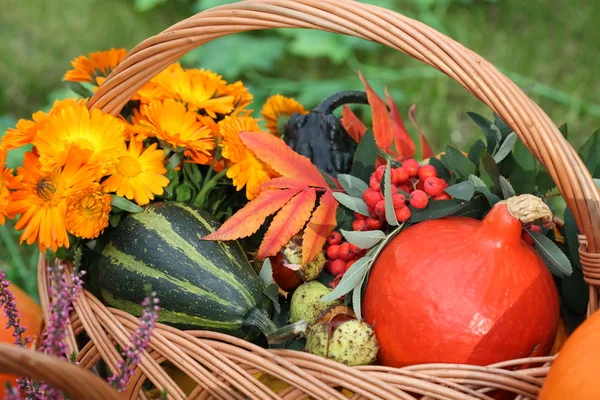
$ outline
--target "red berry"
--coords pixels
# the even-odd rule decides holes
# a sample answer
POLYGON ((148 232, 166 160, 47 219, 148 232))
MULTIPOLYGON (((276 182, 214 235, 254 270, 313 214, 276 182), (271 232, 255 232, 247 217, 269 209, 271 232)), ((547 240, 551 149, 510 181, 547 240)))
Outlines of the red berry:
POLYGON ((367 219, 368 226, 373 229, 381 229, 383 226, 383 221, 374 218, 371 218, 367 219))
POLYGON ((342 236, 340 232, 334 231, 332 232, 331 232, 328 238, 328 244, 333 245, 339 245, 342 241, 342 236))
POLYGON ((366 230, 363 228, 368 227, 367 220, 365 219, 356 219, 352 224, 352 229, 355 231, 359 231, 366 230))
POLYGON ((385 200, 381 200, 376 204, 375 209, 376 214, 380 217, 385 217, 385 200))
POLYGON ((332 245, 328 247, 326 252, 327 254, 327 258, 331 260, 335 260, 339 258, 339 250, 340 246, 338 245, 332 245))
POLYGON ((392 195, 392 201, 394 209, 396 209, 405 206, 406 198, 403 194, 399 193, 397 193, 392 195))
POLYGON ((396 185, 405 183, 409 180, 409 176, 406 170, 400 167, 401 168, 396 168, 392 170, 392 175, 391 179, 392 183, 396 185))
POLYGON ((357 260, 350 260, 352 261, 348 261, 345 266, 345 270, 347 271, 356 261, 357 260))
POLYGON ((348 261, 354 258, 354 254, 351 252, 350 248, 350 244, 347 242, 343 242, 339 247, 338 255, 338 259, 346 261, 348 261))
POLYGON ((342 274, 346 271, 346 261, 342 260, 343 259, 338 259, 333 262, 331 266, 331 274, 335 276, 342 274))
POLYGON ((420 167, 418 163, 415 159, 406 159, 402 164, 402 168, 407 172, 410 177, 414 177, 417 176, 419 168, 420 167))
POLYGON ((385 171, 386 167, 385 165, 382 165, 378 167, 375 172, 374 175, 378 182, 381 182, 383 175, 385 171))
POLYGON ((442 181, 442 186, 444 189, 448 187, 449 187, 449 185, 445 179, 440 178, 441 183, 442 181))
POLYGON ((332 273, 332 266, 334 261, 338 261, 336 260, 328 260, 325 265, 325 270, 330 273, 332 273))
POLYGON ((422 190, 423 192, 424 188, 424 182, 422 181, 417 181, 415 186, 416 190, 422 190))
POLYGON ((415 208, 420 209, 421 209, 425 208, 428 204, 429 199, 427 194, 423 191, 419 190, 416 190, 411 193, 410 201, 410 205, 415 208))
POLYGON ((452 197, 446 193, 444 191, 443 193, 439 195, 434 197, 434 200, 438 201, 439 200, 448 200, 452 199, 452 197))
POLYGON ((376 204, 381 200, 383 199, 383 195, 379 191, 375 191, 371 189, 367 189, 364 193, 363 195, 363 199, 369 208, 375 208, 376 204))
POLYGON ((426 165, 419 168, 418 173, 419 180, 424 181, 429 177, 437 177, 437 171, 434 166, 430 165, 426 165))
POLYGON ((354 215, 356 219, 363 219, 363 220, 367 218, 368 217, 359 213, 355 212, 354 211, 354 215))
POLYGON ((350 247, 350 252, 354 255, 354 259, 356 259, 356 256, 360 253, 362 249, 350 243, 349 249, 350 247))
POLYGON ((401 223, 404 222, 410 218, 411 214, 411 212, 409 208, 405 206, 405 207, 400 208, 395 210, 395 213, 397 221, 401 223))
POLYGON ((443 191, 442 183, 440 179, 436 177, 428 177, 424 182, 424 191, 429 195, 433 197, 440 195, 443 191))
POLYGON ((535 225, 531 225, 528 229, 529 231, 536 232, 541 234, 542 232, 542 228, 539 226, 535 225))
POLYGON ((396 188, 401 191, 408 194, 413 190, 411 185, 403 184, 405 185, 400 185, 396 188))
POLYGON ((381 184, 374 178, 376 177, 371 177, 370 182, 370 188, 375 191, 380 191, 381 189, 381 184))

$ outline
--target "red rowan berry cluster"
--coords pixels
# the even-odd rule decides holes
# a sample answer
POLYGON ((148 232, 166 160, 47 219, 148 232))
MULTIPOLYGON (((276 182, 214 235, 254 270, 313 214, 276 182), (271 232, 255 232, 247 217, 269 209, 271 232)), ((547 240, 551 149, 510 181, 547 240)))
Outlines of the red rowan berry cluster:
POLYGON ((326 255, 328 260, 325 267, 328 272, 335 276, 338 276, 344 274, 356 260, 362 257, 366 254, 366 250, 361 249, 350 243, 343 240, 340 232, 334 231, 329 236, 327 242, 328 242, 328 246, 326 250, 326 255))

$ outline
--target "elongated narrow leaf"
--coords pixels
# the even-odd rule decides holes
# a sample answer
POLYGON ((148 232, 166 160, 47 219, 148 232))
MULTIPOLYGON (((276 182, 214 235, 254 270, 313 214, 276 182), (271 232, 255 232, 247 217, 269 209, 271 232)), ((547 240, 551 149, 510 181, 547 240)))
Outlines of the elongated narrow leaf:
POLYGON ((277 213, 264 236, 257 254, 257 259, 263 259, 267 257, 276 255, 284 245, 288 243, 292 238, 296 234, 302 229, 310 217, 315 205, 316 193, 314 187, 306 190, 301 191, 293 198, 277 213))
POLYGON ((431 201, 425 209, 416 209, 411 207, 412 214, 408 222, 413 223, 434 219, 442 218, 451 215, 459 210, 467 204, 467 202, 456 199, 450 199, 452 200, 435 201, 431 201))
POLYGON ((362 289, 363 281, 361 281, 357 287, 353 289, 352 296, 352 307, 355 313, 358 320, 362 320, 362 289))
POLYGON ((590 172, 592 176, 600 176, 600 128, 593 133, 579 150, 579 154, 581 158, 590 172))
POLYGON ((470 174, 475 174, 476 168, 474 164, 461 152, 457 149, 451 146, 447 145, 445 153, 441 157, 442 163, 459 178, 463 180, 467 180, 470 174))
POLYGON ((559 127, 559 130, 565 139, 568 139, 568 125, 569 124, 565 123, 559 127))
POLYGON ((286 190, 269 190, 261 192, 258 197, 251 201, 227 220, 218 230, 202 238, 204 240, 233 240, 243 238, 251 235, 257 231, 267 218, 286 204, 293 197, 301 191, 294 188, 286 190))
POLYGON ((383 181, 384 179, 384 197, 386 220, 390 226, 398 226, 399 224, 396 217, 394 207, 393 207, 391 177, 391 160, 388 160, 384 174, 383 181))
POLYGON ((481 178, 491 190, 493 192, 497 192, 500 188, 499 178, 501 174, 498 166, 495 162, 491 154, 486 151, 482 151, 480 155, 480 176, 481 178))
POLYGON ((273 306, 273 308, 276 314, 279 314, 281 311, 281 307, 279 303, 279 293, 278 286, 276 283, 272 282, 270 283, 264 287, 263 292, 271 301, 273 306))
POLYGON ((306 227, 303 235, 302 250, 302 263, 307 264, 322 250, 327 238, 336 225, 336 214, 338 204, 332 195, 330 191, 326 191, 320 199, 320 204, 313 213, 306 227))
POLYGON ((367 129, 360 119, 353 112, 348 105, 344 105, 342 109, 341 123, 345 130, 356 143, 359 143, 367 129))
POLYGON ((273 279, 273 275, 272 266, 269 258, 266 258, 263 263, 260 271, 259 276, 261 279, 265 287, 272 283, 273 279))
POLYGON ((493 157, 494 161, 498 164, 511 153, 514 147, 518 140, 518 137, 515 132, 511 132, 506 138, 503 142, 501 146, 498 150, 493 157))
POLYGON ((488 153, 493 154, 497 147, 498 143, 495 132, 491 129, 492 123, 490 120, 488 120, 482 116, 472 112, 467 112, 468 116, 480 127, 486 138, 487 144, 487 149, 488 153))
POLYGON ((470 175, 468 180, 473 183, 475 187, 475 191, 484 194, 488 201, 491 207, 501 200, 499 197, 492 193, 482 180, 478 177, 474 175, 470 175))
POLYGON ((394 101, 386 86, 385 91, 386 100, 390 110, 390 114, 393 136, 393 143, 397 153, 396 159, 400 160, 414 157, 416 150, 415 144, 407 131, 406 127, 394 101))
POLYGON ((564 215, 564 231, 566 240, 572 260, 577 267, 581 268, 579 252, 579 243, 578 239, 579 229, 576 224, 573 214, 568 206, 565 208, 564 215))
POLYGON ((347 194, 351 196, 357 197, 361 197, 363 194, 369 187, 365 182, 358 178, 351 175, 343 174, 338 174, 337 178, 340 184, 347 194))
POLYGON ((409 110, 409 117, 413 125, 417 131, 419 135, 420 143, 421 155, 421 159, 425 159, 430 158, 434 156, 433 150, 432 150, 426 137, 418 125, 416 121, 416 116, 415 114, 416 110, 416 106, 412 105, 409 110))
POLYGON ((361 283, 363 278, 370 268, 374 258, 366 256, 359 259, 347 270, 336 288, 321 299, 321 302, 327 302, 332 301, 348 293, 357 287, 361 283))
POLYGON ((502 136, 502 138, 505 138, 510 135, 511 131, 512 133, 513 131, 509 125, 496 114, 494 112, 494 124, 498 129, 500 132, 502 136))
POLYGON ((268 181, 260 186, 260 190, 273 189, 293 189, 302 190, 308 188, 307 183, 300 178, 278 177, 279 178, 274 178, 268 181))
POLYGON ((355 231, 341 230, 343 237, 350 243, 362 249, 369 249, 374 246, 386 237, 385 233, 379 230, 367 231, 355 231))
POLYGON ((111 197, 111 205, 120 209, 128 212, 135 213, 141 212, 145 209, 130 201, 123 197, 118 196, 113 194, 111 197))
POLYGON ((535 244, 535 248, 544 260, 552 273, 557 276, 562 277, 566 275, 571 275, 573 271, 570 261, 558 246, 550 239, 544 235, 537 232, 527 231, 533 239, 535 244))
POLYGON ((393 143, 393 134, 391 121, 386 104, 384 102, 377 94, 368 83, 360 71, 359 73, 359 77, 364 84, 367 95, 368 101, 372 111, 372 120, 374 137, 378 147, 386 153, 393 143))
POLYGON ((475 165, 479 165, 480 158, 481 152, 482 151, 486 149, 486 147, 485 142, 484 144, 482 140, 477 140, 471 147, 468 153, 468 157, 472 162, 475 165))
POLYGON ((507 199, 516 195, 515 191, 510 183, 505 177, 501 176, 499 178, 502 192, 504 199, 507 199))
POLYGON ((457 184, 450 186, 445 189, 445 192, 454 198, 461 200, 468 201, 473 197, 475 190, 475 185, 470 181, 464 181, 457 184))
POLYGON ((334 192, 333 197, 341 204, 347 208, 362 215, 369 216, 368 208, 365 202, 360 198, 350 196, 344 193, 334 192))
POLYGON ((239 136, 246 147, 250 150, 259 158, 284 177, 300 178, 304 180, 308 185, 327 188, 328 184, 320 173, 316 166, 313 165, 309 159, 295 152, 281 139, 269 134, 262 132, 241 132, 239 136))
POLYGON ((356 177, 364 181, 368 181, 370 176, 376 168, 375 163, 376 165, 377 154, 378 148, 374 138, 373 132, 371 130, 367 130, 357 147, 354 157, 352 166, 351 175, 356 177))

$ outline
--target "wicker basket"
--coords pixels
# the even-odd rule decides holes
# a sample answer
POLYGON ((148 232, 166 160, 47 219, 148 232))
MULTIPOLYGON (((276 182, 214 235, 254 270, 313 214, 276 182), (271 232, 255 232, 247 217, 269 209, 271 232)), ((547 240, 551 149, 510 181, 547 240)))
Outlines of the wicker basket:
MULTIPOLYGON (((573 213, 580 231, 580 255, 586 281, 590 286, 589 314, 598 308, 598 293, 595 286, 600 284, 600 195, 584 164, 547 115, 512 82, 479 56, 452 40, 419 22, 378 7, 346 0, 252 0, 208 9, 139 44, 111 74, 87 105, 115 115, 148 80, 189 51, 213 39, 233 33, 268 28, 310 28, 350 35, 384 44, 425 62, 454 79, 506 121, 525 144, 548 170, 573 213)), ((432 364, 395 369, 378 366, 349 367, 306 353, 288 350, 267 350, 233 337, 206 331, 182 331, 160 324, 154 334, 149 348, 125 391, 125 399, 147 398, 141 387, 147 379, 158 388, 167 390, 170 399, 307 399, 347 399, 336 388, 343 387, 354 393, 351 399, 490 399, 489 393, 497 388, 512 392, 517 399, 535 399, 550 368, 552 357, 510 361, 486 367, 432 364), (162 367, 163 363, 178 369, 191 379, 195 388, 187 395, 162 367), (275 394, 255 377, 259 372, 277 377, 292 385, 280 394, 275 394)), ((115 345, 126 345, 129 335, 136 327, 136 319, 124 312, 106 307, 89 293, 84 292, 75 304, 69 348, 78 353, 79 368, 91 369, 102 359, 113 372, 119 358, 115 345), (75 337, 85 332, 90 340, 82 349, 77 348, 75 337)), ((40 258, 39 283, 42 305, 46 310, 48 302, 46 259, 40 258)), ((0 346, 3 357, 12 354, 0 346)))

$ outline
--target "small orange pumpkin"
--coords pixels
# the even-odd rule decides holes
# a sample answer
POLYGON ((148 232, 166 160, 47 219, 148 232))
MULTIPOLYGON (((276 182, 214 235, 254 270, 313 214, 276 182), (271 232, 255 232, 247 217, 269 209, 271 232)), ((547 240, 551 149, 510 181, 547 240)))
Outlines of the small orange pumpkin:
POLYGON ((600 311, 590 316, 566 341, 552 367, 540 393, 539 400, 560 400, 564 399, 593 400, 600 399, 600 386, 598 382, 598 371, 600 371, 600 334, 600 311))

